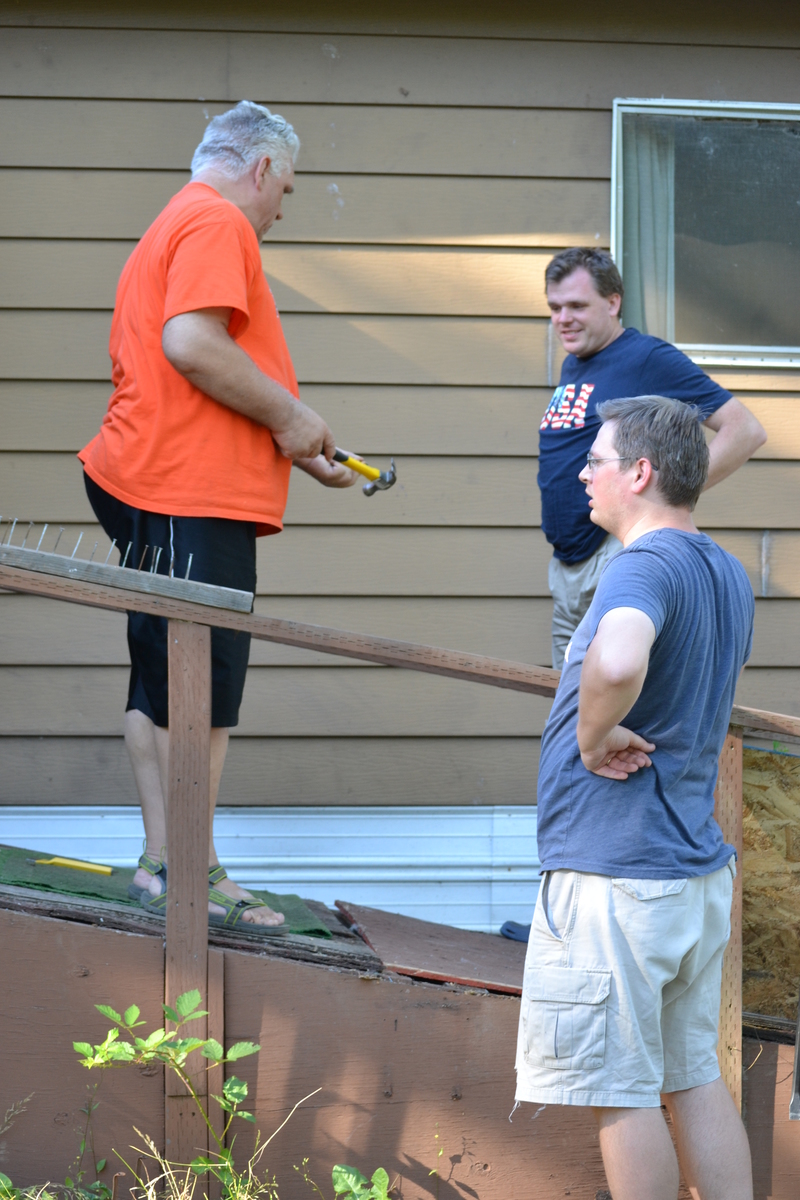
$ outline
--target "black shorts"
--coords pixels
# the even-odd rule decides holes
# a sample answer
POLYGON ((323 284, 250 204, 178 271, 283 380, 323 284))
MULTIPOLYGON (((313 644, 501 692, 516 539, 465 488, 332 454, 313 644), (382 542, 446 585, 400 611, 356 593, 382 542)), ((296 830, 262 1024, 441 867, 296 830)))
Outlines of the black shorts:
MULTIPOLYGON (((130 542, 126 566, 138 568, 147 547, 143 569, 151 568, 153 551, 161 550, 156 573, 168 576, 171 560, 175 577, 184 578, 191 553, 191 580, 255 593, 256 581, 256 523, 211 517, 173 517, 134 508, 115 498, 84 474, 86 491, 97 518, 109 537, 116 540, 121 561, 130 542)), ((126 711, 139 710, 160 727, 168 725, 167 619, 142 613, 128 613, 128 642, 131 660, 131 674, 126 711)), ((212 728, 237 726, 249 655, 250 635, 243 632, 211 628, 212 675, 212 728)))

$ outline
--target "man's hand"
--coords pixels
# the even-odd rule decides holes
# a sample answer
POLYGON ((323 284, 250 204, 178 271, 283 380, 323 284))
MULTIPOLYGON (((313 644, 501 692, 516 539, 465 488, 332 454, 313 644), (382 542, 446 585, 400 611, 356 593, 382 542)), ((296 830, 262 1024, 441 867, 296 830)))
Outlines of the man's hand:
POLYGON ((359 475, 349 467, 337 462, 329 462, 324 455, 319 455, 313 458, 295 458, 293 464, 327 487, 338 488, 345 488, 353 486, 359 480, 359 475))
POLYGON ((213 308, 179 314, 167 321, 162 332, 162 348, 167 359, 174 368, 209 397, 270 429, 281 452, 289 459, 313 458, 321 454, 330 462, 335 450, 335 440, 325 421, 275 380, 263 373, 227 332, 232 313, 231 308, 213 308))
POLYGON ((644 767, 650 767, 652 763, 648 752, 655 750, 655 745, 646 741, 638 735, 620 725, 616 725, 596 748, 581 753, 581 759, 587 770, 603 777, 624 781, 629 775, 644 767))
POLYGON ((650 650, 655 638, 655 627, 650 617, 638 608, 620 607, 611 610, 603 616, 582 664, 581 673, 577 738, 582 761, 588 770, 607 778, 625 780, 630 773, 652 764, 647 754, 656 747, 619 723, 633 706, 641 691, 648 668, 650 650))

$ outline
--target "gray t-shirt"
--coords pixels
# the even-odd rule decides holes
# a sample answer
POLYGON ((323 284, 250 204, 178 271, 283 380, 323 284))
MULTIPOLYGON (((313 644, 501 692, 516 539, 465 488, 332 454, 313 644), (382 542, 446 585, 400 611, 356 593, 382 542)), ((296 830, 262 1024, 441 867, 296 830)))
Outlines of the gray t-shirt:
POLYGON ((733 854, 713 817, 717 762, 726 735, 738 676, 751 651, 754 610, 753 594, 743 566, 706 536, 665 529, 643 535, 608 563, 589 609, 573 637, 552 710, 543 735, 538 784, 538 840, 540 861, 545 870, 568 869, 620 877, 670 879, 706 875, 722 867, 733 854), (621 724, 655 744, 651 767, 642 769, 620 782, 591 774, 581 763, 576 734, 581 666, 603 615, 619 606, 640 609, 652 619, 656 632, 642 693, 621 724))

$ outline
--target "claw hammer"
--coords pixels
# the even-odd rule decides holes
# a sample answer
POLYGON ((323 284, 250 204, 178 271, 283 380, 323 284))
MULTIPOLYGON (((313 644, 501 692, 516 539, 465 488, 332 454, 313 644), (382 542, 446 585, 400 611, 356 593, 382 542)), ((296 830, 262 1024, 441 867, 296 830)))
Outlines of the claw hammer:
POLYGON ((337 448, 333 456, 334 461, 341 463, 365 477, 369 482, 362 487, 365 495, 370 496, 379 490, 387 490, 394 485, 397 477, 394 458, 392 458, 389 471, 383 472, 342 450, 337 448))

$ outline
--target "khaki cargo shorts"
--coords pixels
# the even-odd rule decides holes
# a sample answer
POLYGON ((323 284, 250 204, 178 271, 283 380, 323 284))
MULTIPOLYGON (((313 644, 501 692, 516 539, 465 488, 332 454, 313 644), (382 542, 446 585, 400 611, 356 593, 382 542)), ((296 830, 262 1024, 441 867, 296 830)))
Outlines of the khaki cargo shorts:
POLYGON ((722 956, 730 934, 730 913, 735 865, 733 857, 728 865, 708 876, 664 881, 627 879, 567 871, 545 873, 534 912, 526 959, 517 1050, 517 1101, 604 1107, 659 1107, 661 1094, 708 1084, 720 1075, 716 1054, 720 1003, 722 956))

